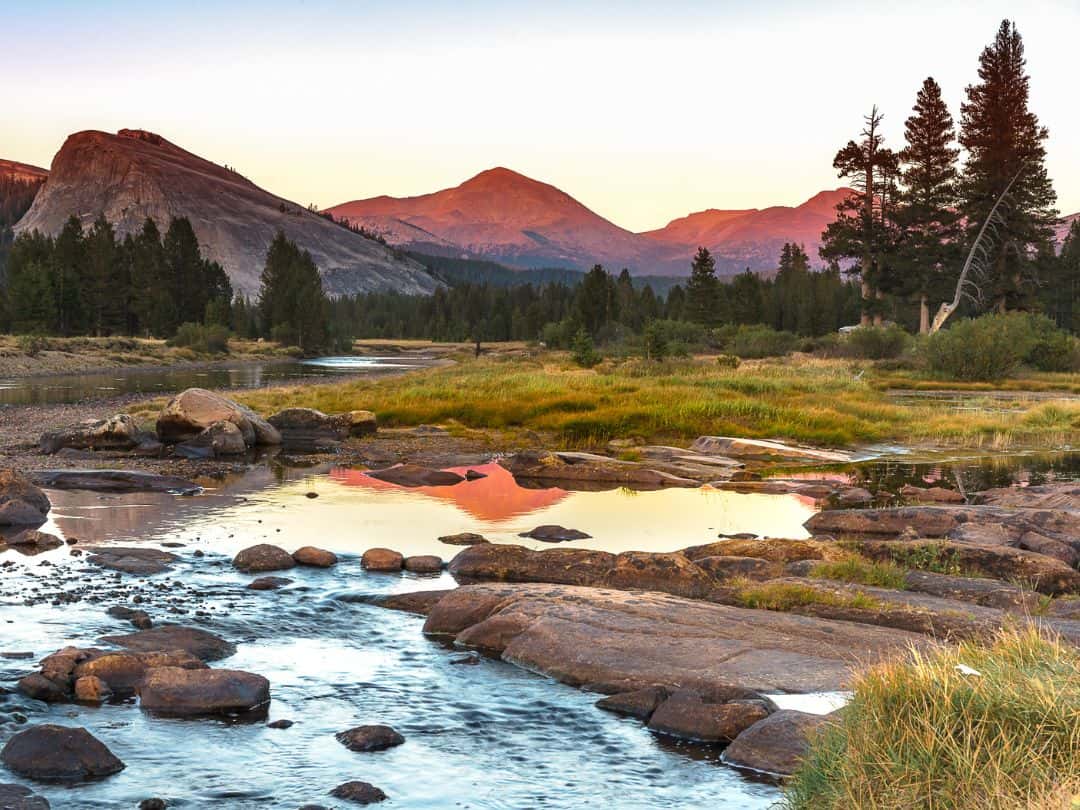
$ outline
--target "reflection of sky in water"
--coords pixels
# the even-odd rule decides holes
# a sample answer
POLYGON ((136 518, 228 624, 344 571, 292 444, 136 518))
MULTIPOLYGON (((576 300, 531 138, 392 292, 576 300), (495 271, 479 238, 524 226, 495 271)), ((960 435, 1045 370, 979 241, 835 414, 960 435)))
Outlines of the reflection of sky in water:
POLYGON ((702 488, 636 492, 620 489, 601 492, 568 492, 559 488, 533 489, 522 488, 498 465, 484 465, 489 477, 448 487, 403 488, 374 480, 356 470, 331 470, 329 474, 291 471, 292 478, 280 483, 263 467, 190 499, 158 494, 109 495, 81 492, 50 492, 55 511, 47 529, 85 542, 158 540, 201 541, 226 552, 259 542, 275 542, 290 549, 309 544, 357 554, 375 545, 395 548, 407 554, 432 553, 449 558, 459 549, 437 542, 439 536, 469 531, 481 533, 493 540, 544 548, 550 545, 516 536, 541 524, 559 524, 589 533, 593 538, 562 545, 618 551, 631 550, 671 551, 717 539, 717 535, 747 532, 776 537, 806 538, 802 525, 815 510, 808 501, 792 496, 741 494, 702 488))

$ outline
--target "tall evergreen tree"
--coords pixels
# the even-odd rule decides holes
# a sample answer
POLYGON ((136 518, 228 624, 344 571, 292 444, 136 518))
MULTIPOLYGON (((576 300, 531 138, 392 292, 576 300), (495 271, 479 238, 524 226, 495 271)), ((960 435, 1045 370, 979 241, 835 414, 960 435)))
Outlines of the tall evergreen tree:
POLYGON ((699 247, 692 263, 690 276, 686 286, 686 301, 685 316, 689 320, 711 327, 716 325, 720 316, 719 307, 719 283, 715 270, 715 261, 706 247, 699 247))
POLYGON ((88 326, 93 335, 102 336, 124 331, 126 295, 129 285, 126 275, 126 268, 119 250, 112 225, 103 216, 99 216, 86 236, 86 270, 82 287, 84 299, 88 312, 88 326))
POLYGON ((1033 256, 1040 243, 1049 241, 1057 213, 1054 209, 1056 196, 1045 166, 1045 147, 1048 131, 1029 108, 1030 80, 1026 70, 1023 41, 1013 22, 1003 19, 993 43, 984 49, 979 60, 979 82, 966 88, 967 99, 962 108, 960 143, 968 152, 961 185, 963 214, 966 218, 969 242, 982 225, 995 203, 1015 175, 1019 177, 1009 193, 1009 205, 1003 209, 1003 220, 984 265, 985 273, 979 284, 985 302, 1000 310, 1027 306, 1035 287, 1033 256))
POLYGON ((889 272, 887 264, 896 242, 893 208, 896 202, 899 165, 897 154, 885 146, 881 128, 883 116, 875 106, 865 120, 860 142, 850 141, 837 153, 833 165, 839 176, 848 180, 856 192, 837 205, 837 219, 824 231, 821 255, 827 260, 845 260, 851 262, 847 271, 860 279, 863 297, 862 323, 881 322, 881 283, 889 272))
POLYGON ((917 96, 913 114, 905 123, 906 144, 900 155, 903 185, 897 218, 903 234, 896 262, 896 270, 886 285, 889 292, 919 299, 919 329, 922 334, 928 333, 930 326, 929 297, 943 297, 953 292, 949 280, 954 281, 962 257, 960 250, 962 234, 958 209, 957 166, 959 151, 953 144, 955 137, 953 120, 942 98, 940 87, 932 77, 925 80, 917 96))
POLYGON ((54 275, 53 288, 56 302, 55 307, 58 321, 57 328, 61 335, 82 334, 88 329, 87 304, 91 294, 87 288, 89 279, 84 232, 80 220, 73 216, 68 219, 54 243, 51 262, 54 275))
POLYGON ((328 325, 330 304, 324 293, 317 267, 308 251, 302 251, 279 230, 268 250, 266 264, 262 274, 259 307, 263 328, 267 336, 299 347, 306 352, 315 352, 326 347, 329 335, 328 325))

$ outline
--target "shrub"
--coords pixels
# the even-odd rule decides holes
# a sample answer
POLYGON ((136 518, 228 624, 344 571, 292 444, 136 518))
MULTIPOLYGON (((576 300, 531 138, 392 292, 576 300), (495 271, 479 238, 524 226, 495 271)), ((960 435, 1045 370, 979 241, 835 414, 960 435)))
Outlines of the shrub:
POLYGON ((579 366, 586 368, 592 368, 601 362, 602 357, 595 349, 592 339, 584 329, 580 329, 574 339, 571 349, 573 361, 579 366))
POLYGON ((950 808, 954 810, 999 810, 1023 807, 1069 807, 1065 802, 1052 803, 1051 798, 1076 785, 1080 738, 1080 650, 1061 641, 1041 637, 1036 629, 1003 631, 988 645, 973 642, 939 646, 876 666, 855 678, 853 699, 822 732, 813 736, 808 754, 788 786, 785 805, 790 810, 838 810, 855 806, 894 810, 902 808, 950 808), (976 674, 964 674, 959 665, 975 670, 976 674))
POLYGON ((789 354, 797 344, 799 338, 788 332, 776 331, 766 326, 760 325, 742 327, 735 335, 732 341, 732 352, 740 358, 760 358, 778 356, 789 354))
POLYGON ((1056 324, 1046 316, 1027 316, 1033 333, 1030 345, 1024 361, 1041 371, 1054 372, 1070 372, 1080 370, 1080 351, 1075 337, 1057 328, 1056 324))
POLYGON ((904 353, 911 341, 910 336, 899 326, 891 325, 886 327, 865 326, 854 329, 840 340, 838 347, 840 354, 847 357, 872 360, 895 359, 904 353))
POLYGON ((1046 316, 1021 313, 1012 313, 1004 315, 987 315, 976 319, 960 321, 949 329, 928 337, 923 345, 923 355, 932 370, 963 380, 998 380, 1011 374, 1022 364, 1026 363, 1044 371, 1071 371, 1080 368, 1080 351, 1075 338, 1059 329, 1046 316))
POLYGON ((740 366, 741 362, 737 356, 729 354, 722 354, 717 357, 717 363, 721 368, 730 369, 736 369, 740 366))
POLYGON ((645 329, 643 339, 643 349, 645 358, 651 360, 662 360, 669 354, 669 344, 668 339, 662 327, 657 322, 650 322, 645 329))
POLYGON ((170 346, 188 348, 200 353, 228 353, 229 332, 225 327, 218 325, 207 326, 195 323, 184 323, 177 330, 176 334, 169 342, 170 346))
POLYGON ((19 350, 28 356, 33 357, 42 351, 48 349, 49 345, 48 339, 41 335, 30 334, 18 336, 17 343, 19 350))

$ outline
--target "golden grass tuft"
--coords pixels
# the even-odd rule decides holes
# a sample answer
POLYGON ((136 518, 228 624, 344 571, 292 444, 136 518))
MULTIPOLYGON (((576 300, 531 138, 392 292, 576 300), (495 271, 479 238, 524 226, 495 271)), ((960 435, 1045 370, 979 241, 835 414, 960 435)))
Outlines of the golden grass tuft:
POLYGON ((853 700, 824 731, 812 740, 811 750, 787 788, 785 806, 790 810, 910 810, 914 808, 939 808, 951 810, 1017 810, 1021 808, 1069 807, 1080 776, 1080 649, 1029 628, 1004 630, 989 644, 966 642, 956 646, 943 646, 878 665, 855 677, 853 700), (961 664, 980 674, 966 675, 956 669, 961 664))

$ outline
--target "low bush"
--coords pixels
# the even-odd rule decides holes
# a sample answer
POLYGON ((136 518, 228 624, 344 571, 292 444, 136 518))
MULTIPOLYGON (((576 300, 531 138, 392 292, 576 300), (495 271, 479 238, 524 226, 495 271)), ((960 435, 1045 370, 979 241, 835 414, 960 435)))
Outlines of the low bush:
POLYGON ((49 348, 49 342, 47 338, 40 335, 29 334, 25 335, 21 335, 17 337, 17 344, 20 351, 30 357, 34 357, 41 352, 49 348))
POLYGON ((596 350, 592 339, 584 329, 580 329, 575 337, 571 349, 571 355, 574 362, 579 366, 586 368, 591 368, 599 364, 603 358, 596 350))
POLYGON ((1080 368, 1080 351, 1075 338, 1061 331, 1046 316, 1012 313, 1004 315, 986 315, 976 319, 962 320, 926 339, 922 346, 923 356, 931 370, 959 380, 996 381, 1008 376, 1026 363, 1044 371, 1072 371, 1080 368))
POLYGON ((1040 636, 1036 629, 1003 631, 989 644, 942 645, 881 664, 855 677, 853 699, 822 732, 812 736, 809 753, 787 787, 784 806, 790 810, 946 808, 953 810, 1002 810, 1077 807, 1071 792, 1077 786, 1080 757, 1080 650, 1064 642, 1040 636))
POLYGON ((194 323, 185 323, 179 327, 175 336, 169 341, 169 345, 177 347, 187 348, 200 353, 228 353, 229 332, 225 327, 218 325, 205 325, 194 323))
POLYGON ((847 334, 838 342, 836 349, 839 355, 856 359, 879 360, 898 358, 906 351, 911 342, 911 338, 905 330, 895 324, 884 327, 864 326, 853 330, 847 334))
POLYGON ((731 352, 741 358, 752 359, 787 355, 792 352, 798 343, 798 338, 789 332, 777 331, 762 325, 741 327, 731 340, 731 352))

